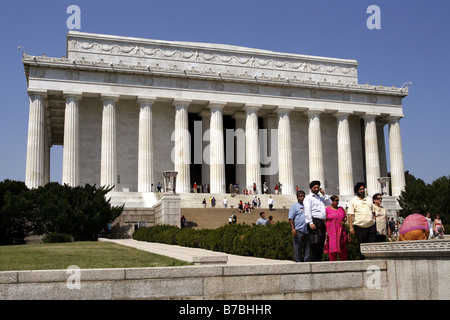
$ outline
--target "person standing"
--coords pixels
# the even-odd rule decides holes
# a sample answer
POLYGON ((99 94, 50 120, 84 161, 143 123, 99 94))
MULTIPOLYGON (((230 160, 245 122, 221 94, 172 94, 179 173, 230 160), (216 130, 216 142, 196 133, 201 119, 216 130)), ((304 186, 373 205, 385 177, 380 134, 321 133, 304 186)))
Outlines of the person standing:
POLYGON ((310 246, 310 261, 321 261, 324 250, 324 246, 326 231, 325 221, 326 219, 326 214, 325 210, 327 206, 331 204, 330 198, 320 186, 320 181, 315 180, 310 182, 310 194, 305 197, 304 203, 305 217, 308 230, 310 246))
POLYGON ((439 215, 440 214, 436 214, 436 218, 434 221, 434 231, 437 237, 441 239, 445 238, 444 237, 444 233, 445 229, 439 215))
POLYGON ((379 193, 375 193, 372 198, 374 206, 377 233, 376 240, 378 242, 384 242, 386 241, 387 219, 387 214, 385 210, 381 205, 382 199, 382 195, 379 193))
POLYGON ((431 239, 435 236, 432 235, 434 235, 433 230, 433 224, 431 220, 431 214, 429 213, 427 213, 426 218, 428 223, 429 229, 429 239, 431 239))
POLYGON ((273 205, 274 201, 272 197, 270 195, 268 200, 269 210, 272 211, 273 209, 273 205))
MULTIPOLYGON (((391 220, 389 222, 389 241, 393 241, 391 240, 395 237, 395 233, 396 225, 393 217, 391 217, 391 220)), ((430 218, 430 222, 431 224, 431 220, 430 218)), ((432 226, 431 229, 429 230, 432 230, 432 226)))
POLYGON ((349 223, 349 230, 351 234, 356 236, 358 243, 358 252, 361 258, 364 259, 364 257, 361 253, 360 248, 360 243, 365 243, 376 242, 377 228, 376 230, 375 215, 372 201, 366 194, 366 184, 363 182, 358 182, 353 189, 356 195, 350 202, 347 214, 349 223))
POLYGON ((293 237, 294 247, 294 257, 296 262, 306 262, 310 261, 310 248, 308 234, 308 230, 306 224, 304 208, 303 202, 305 197, 305 192, 301 190, 297 192, 297 202, 293 204, 290 208, 288 217, 291 228, 291 233, 293 237))
POLYGON ((256 224, 257 226, 260 225, 266 226, 268 222, 265 218, 265 214, 264 212, 260 212, 260 218, 257 219, 256 224))
POLYGON ((346 214, 343 208, 339 206, 339 198, 336 194, 330 197, 332 204, 326 208, 326 222, 327 240, 325 244, 324 252, 329 254, 329 261, 337 261, 337 256, 339 255, 340 260, 343 261, 347 260, 348 255, 347 246, 348 238, 346 230, 345 231, 346 214))

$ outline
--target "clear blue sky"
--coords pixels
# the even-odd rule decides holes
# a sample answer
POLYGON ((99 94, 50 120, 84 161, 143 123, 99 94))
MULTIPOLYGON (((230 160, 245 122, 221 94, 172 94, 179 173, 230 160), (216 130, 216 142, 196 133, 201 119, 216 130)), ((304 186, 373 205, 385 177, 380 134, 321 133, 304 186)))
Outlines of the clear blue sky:
MULTIPOLYGON (((25 46, 27 54, 60 57, 66 55, 67 7, 74 4, 81 8, 81 31, 164 40, 173 40, 229 44, 282 52, 352 59, 359 61, 358 74, 360 83, 399 87, 407 81, 413 82, 409 95, 403 101, 405 118, 400 121, 406 170, 429 183, 442 176, 450 174, 450 80, 450 0, 385 0, 156 0, 98 0, 80 1, 2 0, 0 6, 0 56, 0 181, 5 179, 24 180, 25 174, 28 115, 28 100, 23 66, 18 46, 25 46), (381 13, 381 29, 369 30, 365 24, 370 15, 365 11, 372 4, 379 6, 381 13)), ((52 147, 51 180, 61 182, 62 169, 62 146, 52 147)))

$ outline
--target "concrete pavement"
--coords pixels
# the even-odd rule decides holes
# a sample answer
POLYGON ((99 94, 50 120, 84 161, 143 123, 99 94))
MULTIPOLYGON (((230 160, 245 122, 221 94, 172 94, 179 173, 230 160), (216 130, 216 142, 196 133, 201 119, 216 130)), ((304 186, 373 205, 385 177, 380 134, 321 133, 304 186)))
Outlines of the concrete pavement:
POLYGON ((280 260, 241 256, 218 252, 197 248, 192 248, 175 245, 170 245, 159 243, 139 241, 132 239, 113 239, 99 238, 99 241, 112 242, 149 252, 170 257, 184 261, 190 262, 196 265, 247 265, 258 265, 283 264, 290 263, 295 264, 295 261, 285 260, 280 260))

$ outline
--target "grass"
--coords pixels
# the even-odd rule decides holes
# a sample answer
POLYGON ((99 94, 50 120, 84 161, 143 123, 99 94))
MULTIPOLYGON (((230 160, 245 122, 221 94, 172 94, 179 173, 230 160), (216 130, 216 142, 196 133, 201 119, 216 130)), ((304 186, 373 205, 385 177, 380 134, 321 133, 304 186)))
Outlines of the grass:
POLYGON ((114 243, 100 242, 74 242, 70 243, 32 244, 5 246, 0 246, 0 271, 40 270, 66 269, 73 264, 83 269, 106 268, 160 267, 191 265, 190 263, 128 247, 122 246, 114 243))

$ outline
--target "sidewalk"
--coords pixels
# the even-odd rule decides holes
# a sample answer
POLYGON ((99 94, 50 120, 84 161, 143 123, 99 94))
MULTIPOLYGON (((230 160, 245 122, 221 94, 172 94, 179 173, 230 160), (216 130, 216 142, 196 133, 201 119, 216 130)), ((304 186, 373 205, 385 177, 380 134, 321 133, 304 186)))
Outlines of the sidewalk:
POLYGON ((218 252, 197 248, 192 248, 175 245, 170 245, 151 242, 139 241, 132 239, 113 239, 99 238, 99 241, 112 242, 119 244, 154 253, 193 263, 197 265, 226 265, 230 266, 245 265, 284 264, 295 263, 294 261, 286 260, 279 260, 260 258, 241 256, 218 252))

